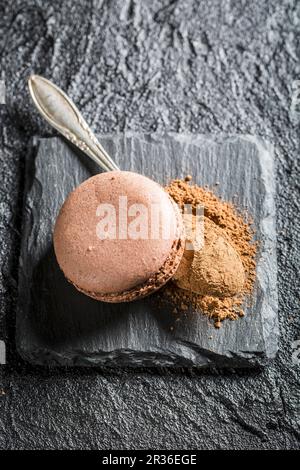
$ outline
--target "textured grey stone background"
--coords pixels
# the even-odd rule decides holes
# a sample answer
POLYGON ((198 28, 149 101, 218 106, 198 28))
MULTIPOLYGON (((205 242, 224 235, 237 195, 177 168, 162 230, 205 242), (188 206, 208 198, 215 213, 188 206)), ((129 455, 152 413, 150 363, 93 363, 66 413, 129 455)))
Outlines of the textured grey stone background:
POLYGON ((202 315, 183 315, 180 322, 165 308, 161 309, 155 300, 155 294, 141 301, 113 305, 95 301, 80 293, 65 280, 55 258, 52 239, 53 225, 59 210, 68 194, 91 175, 99 172, 97 165, 90 165, 90 161, 77 155, 60 137, 38 139, 32 151, 27 154, 25 173, 25 198, 19 273, 18 277, 19 295, 16 319, 16 341, 18 353, 31 364, 48 365, 94 365, 147 367, 156 366, 239 367, 255 367, 263 365, 278 352, 278 341, 276 237, 274 197, 275 191, 273 149, 260 139, 247 136, 226 138, 186 134, 145 134, 128 132, 100 136, 101 142, 120 169, 136 171, 163 184, 174 178, 191 174, 199 185, 212 187, 225 200, 234 201, 240 209, 246 208, 253 218, 260 247, 257 263, 256 285, 249 305, 245 307, 245 318, 232 322, 228 321, 218 330, 202 315), (52 163, 45 166, 48 159, 52 163))
POLYGON ((299 145, 300 119, 291 115, 293 82, 300 78, 300 4, 295 0, 210 2, 193 0, 163 1, 42 1, 3 0, 0 5, 0 38, 1 72, 5 72, 7 91, 7 106, 1 105, 0 222, 0 250, 1 262, 0 285, 0 329, 8 348, 8 365, 0 368, 0 448, 7 448, 236 448, 299 448, 300 432, 299 365, 292 363, 292 342, 300 338, 299 273, 299 145), (216 375, 186 372, 146 371, 47 370, 28 366, 18 359, 14 347, 14 331, 24 160, 30 137, 36 133, 46 135, 51 132, 32 110, 24 80, 32 70, 52 79, 71 95, 97 133, 128 130, 215 133, 250 133, 261 136, 275 145, 276 151, 278 194, 277 203, 280 320, 282 333, 280 351, 275 362, 260 373, 230 373, 216 375))

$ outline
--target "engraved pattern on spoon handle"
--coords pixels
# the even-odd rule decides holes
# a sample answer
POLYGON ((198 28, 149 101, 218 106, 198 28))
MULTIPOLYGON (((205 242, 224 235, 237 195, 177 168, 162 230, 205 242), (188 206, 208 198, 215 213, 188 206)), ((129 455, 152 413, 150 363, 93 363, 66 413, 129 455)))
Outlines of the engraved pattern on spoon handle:
POLYGON ((62 90, 51 82, 43 77, 36 75, 32 75, 28 81, 29 88, 31 96, 37 108, 46 121, 63 135, 67 139, 85 153, 106 171, 115 170, 120 170, 116 164, 107 153, 101 145, 74 104, 62 90))

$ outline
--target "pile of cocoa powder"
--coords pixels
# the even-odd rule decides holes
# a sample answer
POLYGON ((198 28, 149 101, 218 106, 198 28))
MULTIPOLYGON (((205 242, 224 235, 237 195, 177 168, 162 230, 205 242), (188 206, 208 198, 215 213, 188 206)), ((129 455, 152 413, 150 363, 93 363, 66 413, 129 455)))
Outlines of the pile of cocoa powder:
POLYGON ((216 225, 225 235, 235 249, 241 260, 244 268, 245 276, 245 280, 242 289, 238 294, 231 296, 221 295, 204 295, 180 288, 172 281, 168 283, 162 292, 162 298, 174 305, 174 314, 179 315, 183 312, 187 312, 190 307, 195 311, 206 315, 213 320, 216 327, 219 328, 223 320, 228 319, 234 320, 245 315, 242 307, 253 288, 255 280, 257 243, 254 240, 254 231, 251 220, 249 220, 238 211, 233 204, 222 200, 209 190, 190 183, 191 177, 187 176, 184 180, 177 179, 172 181, 165 189, 183 211, 184 205, 188 204, 192 206, 193 210, 202 205, 204 209, 204 216, 216 225))

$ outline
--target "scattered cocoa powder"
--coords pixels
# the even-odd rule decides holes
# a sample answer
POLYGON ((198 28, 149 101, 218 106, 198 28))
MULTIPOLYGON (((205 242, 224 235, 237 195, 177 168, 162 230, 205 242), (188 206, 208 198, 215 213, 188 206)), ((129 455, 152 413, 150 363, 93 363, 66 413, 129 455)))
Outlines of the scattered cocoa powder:
MULTIPOLYGON (((180 288, 172 281, 168 283, 162 292, 163 298, 175 305, 173 313, 186 312, 191 307, 194 311, 203 313, 213 320, 216 327, 220 328, 222 320, 229 319, 234 320, 244 315, 242 307, 247 297, 252 291, 255 280, 257 242, 253 241, 254 232, 251 221, 243 217, 231 203, 223 201, 208 189, 189 184, 192 177, 188 176, 183 180, 173 180, 165 189, 178 205, 183 209, 185 204, 190 204, 195 212, 197 206, 202 205, 204 209, 204 221, 207 217, 207 227, 211 226, 210 222, 216 225, 227 244, 234 248, 244 269, 244 277, 238 293, 230 295, 224 284, 223 292, 222 286, 218 280, 218 291, 211 289, 206 282, 207 292, 197 293, 180 288)), ((187 263, 191 262, 188 254, 187 263)), ((232 272, 232 265, 229 270, 232 272)))
POLYGON ((245 271, 241 259, 226 232, 206 217, 200 217, 184 217, 186 229, 186 244, 184 254, 180 264, 173 278, 178 287, 203 295, 207 295, 219 297, 229 297, 241 293, 243 289, 245 281, 245 271), (197 229, 195 225, 196 220, 198 224, 197 229))

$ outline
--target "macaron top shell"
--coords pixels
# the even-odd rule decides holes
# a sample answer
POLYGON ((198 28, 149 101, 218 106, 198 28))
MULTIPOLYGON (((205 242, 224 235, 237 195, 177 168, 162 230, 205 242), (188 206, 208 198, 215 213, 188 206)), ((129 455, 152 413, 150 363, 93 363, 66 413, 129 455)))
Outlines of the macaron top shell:
POLYGON ((54 248, 58 262, 67 279, 84 291, 102 294, 115 294, 129 290, 144 283, 162 268, 174 245, 174 241, 179 238, 177 208, 162 187, 147 177, 132 172, 114 171, 99 174, 87 180, 69 194, 59 213, 54 230, 54 248))

